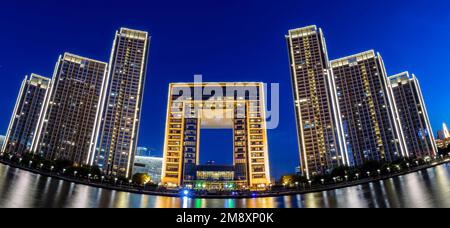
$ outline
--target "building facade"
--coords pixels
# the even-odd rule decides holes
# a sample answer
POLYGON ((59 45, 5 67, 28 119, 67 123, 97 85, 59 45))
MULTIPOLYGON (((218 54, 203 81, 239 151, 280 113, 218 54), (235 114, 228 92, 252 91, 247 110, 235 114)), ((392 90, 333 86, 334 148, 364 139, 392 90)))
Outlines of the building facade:
POLYGON ((392 99, 384 66, 381 56, 373 51, 369 51, 351 56, 331 61, 331 64, 336 85, 336 89, 341 116, 343 129, 348 153, 353 155, 349 157, 351 166, 361 166, 364 162, 373 160, 380 161, 393 161, 403 156, 407 155, 402 132, 398 125, 395 105, 392 99))
POLYGON ((24 79, 18 96, 5 139, 5 142, 2 146, 2 152, 12 154, 22 155, 31 152, 31 146, 35 133, 39 119, 42 114, 43 107, 50 87, 51 81, 49 78, 43 77, 32 73, 31 76, 24 79))
POLYGON ((37 133, 32 145, 33 152, 43 156, 47 159, 52 160, 68 160, 73 162, 77 165, 89 164, 89 161, 94 152, 96 135, 98 134, 101 112, 101 101, 105 91, 105 87, 107 79, 107 63, 67 53, 59 58, 53 77, 53 83, 49 93, 49 98, 46 102, 44 109, 43 115, 38 124, 37 133))
POLYGON ((400 125, 403 131, 409 157, 420 158, 436 156, 437 152, 436 144, 427 111, 418 80, 413 73, 411 76, 407 71, 406 72, 389 77, 389 84, 392 92, 399 117, 400 125))
POLYGON ((299 147, 301 162, 302 172, 308 179, 312 176, 324 174, 330 172, 334 168, 347 164, 348 159, 343 142, 339 109, 336 105, 334 82, 331 76, 330 68, 325 40, 322 31, 315 26, 309 26, 307 27, 291 30, 286 37, 287 41, 290 61, 296 117, 299 147))
POLYGON ((122 28, 116 34, 111 55, 109 73, 109 81, 108 90, 105 102, 105 109, 102 121, 101 133, 99 139, 96 160, 92 159, 91 163, 97 163, 106 175, 130 177, 133 167, 138 140, 143 96, 150 39, 148 33, 146 32, 122 28))
POLYGON ((133 174, 142 173, 148 174, 151 178, 151 182, 155 184, 159 184, 161 181, 162 170, 163 162, 163 158, 157 157, 140 156, 136 156, 134 163, 134 165, 133 174))
POLYGON ((236 189, 235 166, 215 165, 207 164, 209 165, 203 165, 197 166, 196 177, 196 181, 192 188, 199 190, 213 190, 219 191, 232 190, 236 189))
POLYGON ((200 132, 201 128, 224 129, 233 129, 234 135, 233 165, 234 169, 234 178, 239 188, 249 187, 254 188, 270 185, 270 173, 268 153, 266 125, 264 87, 262 83, 198 83, 186 84, 170 84, 166 129, 162 182, 169 186, 194 186, 197 179, 197 172, 199 164, 199 154, 200 132))

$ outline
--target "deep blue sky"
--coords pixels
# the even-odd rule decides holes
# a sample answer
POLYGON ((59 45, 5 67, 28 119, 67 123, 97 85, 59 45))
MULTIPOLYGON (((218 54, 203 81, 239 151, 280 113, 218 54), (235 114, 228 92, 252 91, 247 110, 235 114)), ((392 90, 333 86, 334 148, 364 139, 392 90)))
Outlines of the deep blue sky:
MULTIPOLYGON (((415 73, 420 79, 434 131, 438 131, 443 120, 450 123, 450 99, 447 99, 450 86, 450 2, 442 0, 425 1, 301 1, 252 1, 238 0, 216 1, 207 0, 201 1, 122 1, 1 1, 0 6, 0 78, 0 104, 2 108, 0 115, 0 133, 5 133, 21 81, 26 74, 35 73, 51 76, 57 57, 66 51, 108 62, 115 30, 122 26, 150 31, 152 36, 151 53, 146 86, 141 130, 140 145, 155 148, 160 155, 163 145, 167 90, 169 82, 192 81, 192 74, 204 74, 204 81, 261 81, 269 83, 281 83, 281 123, 278 129, 269 131, 271 165, 274 176, 292 172, 299 162, 287 50, 284 37, 288 29, 314 24, 323 28, 327 41, 331 59, 371 49, 382 53, 389 75, 407 70, 415 73)), ((220 140, 221 145, 214 144, 210 141, 202 142, 202 161, 214 158, 220 164, 230 160, 231 139, 220 140), (218 145, 221 149, 214 151, 207 149, 218 145)), ((205 140, 220 137, 220 132, 212 136, 202 136, 205 140)))

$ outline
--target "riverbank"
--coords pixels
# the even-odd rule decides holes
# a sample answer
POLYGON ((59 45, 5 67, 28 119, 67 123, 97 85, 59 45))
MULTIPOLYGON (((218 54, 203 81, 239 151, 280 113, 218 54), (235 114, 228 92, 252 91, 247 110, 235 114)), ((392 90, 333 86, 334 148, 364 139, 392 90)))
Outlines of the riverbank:
MULTIPOLYGON (((257 198, 279 197, 283 196, 298 195, 327 191, 351 187, 401 176, 442 165, 450 162, 450 158, 446 158, 446 159, 422 166, 412 167, 409 169, 387 175, 381 175, 376 177, 363 179, 356 181, 342 182, 342 183, 326 185, 317 185, 309 187, 305 187, 297 190, 286 190, 274 192, 254 193, 250 192, 228 195, 205 195, 194 192, 190 192, 188 196, 192 198, 213 199, 234 199, 257 198)), ((135 188, 123 185, 114 185, 94 182, 84 179, 78 179, 60 175, 56 173, 51 173, 36 169, 33 169, 3 160, 0 160, 0 163, 11 167, 23 170, 40 175, 73 183, 92 187, 138 194, 169 197, 185 197, 177 191, 149 191, 142 188, 135 188)))

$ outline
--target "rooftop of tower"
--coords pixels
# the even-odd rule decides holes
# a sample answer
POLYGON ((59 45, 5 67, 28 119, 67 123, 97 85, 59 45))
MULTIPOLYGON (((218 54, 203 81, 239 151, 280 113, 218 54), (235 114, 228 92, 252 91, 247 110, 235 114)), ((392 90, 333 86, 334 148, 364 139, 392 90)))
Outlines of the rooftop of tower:
POLYGON ((307 36, 315 33, 319 30, 316 25, 311 25, 305 27, 293 29, 289 30, 289 34, 285 36, 288 38, 291 37, 291 38, 307 36))
POLYGON ((33 72, 30 76, 30 80, 31 80, 45 81, 46 82, 51 80, 51 79, 44 76, 39 75, 34 73, 33 72))
POLYGON ((406 78, 409 79, 410 77, 410 73, 407 71, 404 72, 390 76, 389 75, 389 79, 394 80, 402 78, 406 78))
POLYGON ((144 40, 148 39, 149 35, 148 32, 139 30, 131 29, 123 27, 120 30, 120 35, 125 36, 131 38, 144 40))
POLYGON ((410 81, 414 80, 418 80, 417 79, 414 74, 411 74, 407 71, 404 72, 390 76, 388 78, 390 81, 393 87, 397 86, 399 83, 406 84, 410 81))
POLYGON ((66 52, 64 55, 63 59, 67 61, 70 61, 76 63, 81 63, 83 61, 89 61, 98 63, 107 65, 107 63, 102 61, 97 60, 84 57, 70 53, 66 52))
POLYGON ((371 50, 363 52, 360 53, 345 57, 337 59, 330 61, 332 67, 337 67, 345 65, 348 65, 354 62, 357 62, 365 60, 376 57, 377 55, 374 50, 371 50))

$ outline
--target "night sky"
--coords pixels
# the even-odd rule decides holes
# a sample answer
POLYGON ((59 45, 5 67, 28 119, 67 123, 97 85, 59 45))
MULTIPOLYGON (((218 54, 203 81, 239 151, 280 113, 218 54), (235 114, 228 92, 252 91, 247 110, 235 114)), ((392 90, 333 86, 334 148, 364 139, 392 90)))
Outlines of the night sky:
MULTIPOLYGON (((381 52, 389 74, 395 74, 407 70, 416 74, 420 81, 434 131, 438 131, 443 121, 450 122, 450 99, 447 99, 450 87, 450 2, 442 0, 426 1, 301 1, 250 1, 238 0, 216 1, 132 1, 40 1, 1 1, 0 6, 0 76, 2 80, 0 86, 1 104, 0 121, 0 134, 5 134, 21 82, 26 74, 35 73, 51 77, 58 55, 68 52, 108 62, 115 31, 122 26, 149 31, 152 37, 139 144, 155 149, 155 155, 162 155, 168 87, 169 82, 191 82, 194 74, 204 74, 204 81, 260 81, 268 83, 281 83, 281 123, 277 129, 269 131, 270 158, 273 175, 277 177, 283 174, 293 172, 299 162, 287 48, 284 37, 289 29, 315 24, 324 29, 331 60, 371 49, 381 52)), ((219 163, 231 163, 232 135, 231 130, 214 132, 202 130, 201 161, 215 160, 219 163)))

